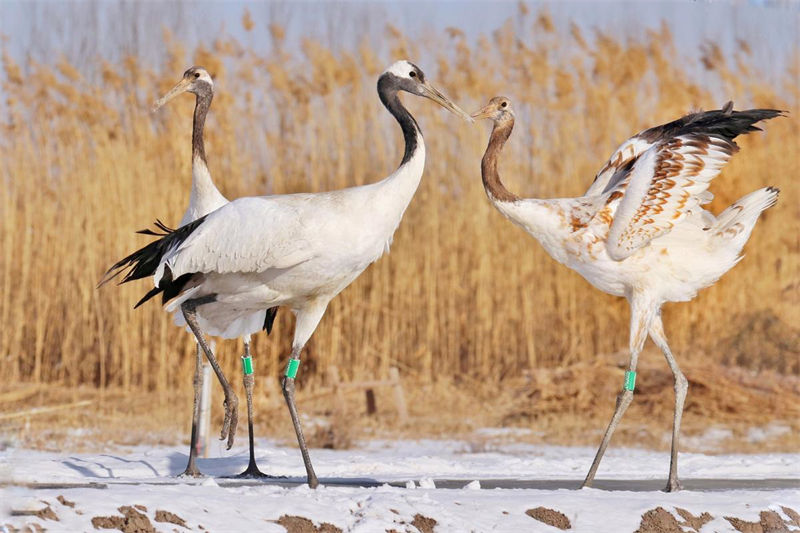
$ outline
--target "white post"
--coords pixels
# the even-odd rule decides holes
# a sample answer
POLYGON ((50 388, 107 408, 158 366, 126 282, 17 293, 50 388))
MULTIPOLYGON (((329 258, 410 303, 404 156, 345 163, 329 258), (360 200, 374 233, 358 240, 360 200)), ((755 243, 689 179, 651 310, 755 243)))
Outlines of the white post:
POLYGON ((198 455, 204 458, 208 458, 208 453, 210 442, 211 403, 212 390, 211 383, 212 383, 211 374, 212 369, 209 363, 205 362, 202 368, 202 383, 199 418, 198 437, 198 445, 200 449, 198 455))

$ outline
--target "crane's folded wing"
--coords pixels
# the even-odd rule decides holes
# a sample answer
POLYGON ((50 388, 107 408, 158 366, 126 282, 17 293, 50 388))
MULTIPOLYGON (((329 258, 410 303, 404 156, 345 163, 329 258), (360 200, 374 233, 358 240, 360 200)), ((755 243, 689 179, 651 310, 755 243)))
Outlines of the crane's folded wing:
POLYGON ((213 212, 184 240, 163 255, 155 274, 156 285, 163 274, 165 266, 169 267, 173 279, 188 273, 208 273, 261 272, 270 269, 288 268, 308 260, 315 255, 309 236, 313 229, 304 224, 303 203, 275 201, 275 197, 239 198, 213 212))

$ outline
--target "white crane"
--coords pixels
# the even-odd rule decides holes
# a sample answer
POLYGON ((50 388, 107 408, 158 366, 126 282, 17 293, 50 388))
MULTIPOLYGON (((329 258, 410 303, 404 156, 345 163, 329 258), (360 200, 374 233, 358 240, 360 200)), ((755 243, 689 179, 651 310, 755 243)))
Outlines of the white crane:
MULTIPOLYGON (((154 104, 153 109, 155 111, 177 96, 185 92, 194 93, 196 100, 193 118, 192 141, 192 185, 188 207, 179 223, 181 227, 227 204, 228 200, 222 195, 213 182, 207 163, 203 137, 205 120, 214 96, 214 82, 205 67, 193 66, 185 71, 180 82, 154 104)), ((245 477, 255 477, 259 475, 254 459, 252 405, 252 389, 254 384, 253 367, 250 352, 250 335, 245 335, 242 339, 244 344, 243 367, 243 379, 247 396, 249 437, 250 445, 250 465, 240 476, 245 477)), ((201 346, 197 344, 196 365, 194 380, 194 404, 189 458, 187 466, 182 475, 196 477, 203 475, 196 466, 197 444, 197 430, 199 422, 199 404, 201 373, 201 346)), ((226 417, 221 433, 221 440, 227 439, 227 449, 232 446, 238 422, 237 408, 238 401, 235 395, 230 397, 226 395, 225 402, 233 404, 230 417, 226 417)), ((270 332, 278 308, 273 308, 265 311, 259 311, 247 319, 264 325, 264 329, 270 332)), ((160 236, 164 235, 147 229, 139 233, 160 236)), ((215 367, 217 375, 221 382, 227 378, 215 367)), ((162 223, 156 225, 163 231, 170 231, 162 223)), ((176 312, 176 317, 180 321, 180 312, 176 312)))
POLYGON ((670 470, 666 491, 678 491, 677 456, 680 424, 688 384, 669 348, 662 324, 660 310, 664 302, 689 301, 702 289, 713 284, 742 258, 740 254, 761 212, 775 204, 779 190, 770 186, 750 193, 716 216, 700 207, 712 200, 708 185, 738 148, 733 138, 759 129, 752 124, 782 115, 781 111, 766 109, 734 111, 732 101, 721 110, 693 113, 664 125, 645 130, 623 143, 605 164, 584 196, 576 198, 550 199, 519 198, 504 187, 497 171, 497 158, 514 125, 515 116, 509 98, 495 97, 472 118, 490 118, 494 124, 481 167, 484 187, 488 198, 504 216, 536 238, 554 259, 579 273, 594 286, 609 294, 626 297, 631 307, 630 363, 616 409, 583 485, 590 486, 602 457, 616 427, 633 398, 637 360, 648 334, 662 351, 674 376, 675 404, 670 470))
POLYGON ((404 136, 405 150, 400 166, 384 180, 368 185, 327 192, 240 198, 199 219, 173 231, 120 261, 108 270, 104 282, 127 270, 122 282, 153 276, 156 287, 145 299, 162 292, 169 312, 179 309, 211 362, 214 356, 203 337, 203 333, 231 338, 257 332, 261 325, 240 320, 257 311, 276 306, 288 306, 297 317, 291 354, 282 385, 311 487, 318 485, 302 432, 294 398, 295 378, 302 349, 316 328, 330 300, 360 275, 367 267, 389 249, 393 235, 420 182, 425 162, 425 145, 419 126, 397 96, 401 90, 430 99, 469 121, 470 117, 431 85, 418 67, 407 61, 397 61, 378 78, 377 88, 380 99, 399 124, 404 136))

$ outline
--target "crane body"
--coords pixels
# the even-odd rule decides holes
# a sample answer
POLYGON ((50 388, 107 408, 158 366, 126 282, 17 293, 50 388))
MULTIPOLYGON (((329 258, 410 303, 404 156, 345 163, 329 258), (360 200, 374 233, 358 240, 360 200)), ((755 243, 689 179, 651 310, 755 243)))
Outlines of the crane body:
POLYGON ((583 485, 590 486, 614 431, 634 395, 637 360, 648 334, 663 353, 674 376, 675 404, 670 469, 666 491, 678 490, 677 457, 681 419, 688 385, 668 345, 661 320, 661 307, 666 302, 690 301, 700 290, 713 284, 742 258, 741 251, 761 213, 776 203, 779 190, 769 186, 746 195, 716 216, 701 207, 713 199, 707 187, 738 148, 733 138, 759 129, 753 124, 782 115, 781 111, 769 109, 734 111, 731 101, 719 110, 689 114, 670 123, 645 130, 623 143, 603 166, 585 195, 575 198, 547 199, 520 198, 504 188, 497 169, 498 157, 513 128, 515 119, 509 98, 496 97, 472 118, 490 118, 494 124, 481 169, 485 192, 498 211, 533 236, 554 259, 578 273, 598 289, 628 299, 631 309, 628 371, 611 420, 583 485))

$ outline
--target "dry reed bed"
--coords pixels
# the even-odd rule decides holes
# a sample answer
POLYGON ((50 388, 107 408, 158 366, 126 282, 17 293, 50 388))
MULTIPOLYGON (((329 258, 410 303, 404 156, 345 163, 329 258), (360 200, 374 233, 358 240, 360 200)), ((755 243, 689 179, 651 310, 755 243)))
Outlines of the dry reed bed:
MULTIPOLYGON (((315 40, 305 40, 301 50, 287 50, 281 28, 271 26, 277 52, 267 58, 226 36, 217 40, 212 48, 190 51, 166 35, 167 61, 157 72, 134 57, 96 65, 101 76, 88 76, 66 63, 18 65, 4 54, 6 114, 0 128, 0 362, 5 380, 152 391, 164 403, 170 390, 190 384, 193 343, 154 303, 134 312, 132 306, 146 288, 145 283, 95 290, 96 281, 113 261, 148 241, 132 232, 158 218, 174 225, 187 203, 190 175, 189 141, 192 99, 186 96, 153 116, 148 105, 174 83, 189 61, 206 66, 215 77, 218 90, 206 128, 211 173, 226 196, 329 190, 371 182, 390 173, 401 157, 402 136, 374 93, 376 77, 391 58, 376 57, 369 45, 335 55, 315 40)), ((470 126, 430 104, 408 96, 404 98, 426 134, 428 157, 424 179, 396 235, 392 250, 333 302, 305 353, 301 384, 314 388, 327 365, 337 364, 346 379, 384 374, 397 364, 405 375, 425 383, 438 377, 495 382, 530 369, 587 363, 627 345, 628 309, 623 301, 601 294, 576 275, 552 261, 536 243, 490 208, 480 184, 479 163, 488 136, 486 124, 470 126)), ((686 76, 669 31, 665 27, 638 41, 598 34, 591 45, 575 26, 569 35, 556 33, 547 15, 521 14, 518 21, 472 45, 455 29, 412 46, 396 29, 390 43, 392 58, 408 56, 426 70, 437 86, 469 110, 500 93, 513 98, 519 123, 500 164, 510 188, 523 195, 574 196, 581 194, 613 148, 634 132, 697 108, 716 108, 723 104, 686 76)), ((766 124, 767 133, 741 138, 742 149, 712 186, 716 212, 753 189, 772 184, 782 188, 781 202, 761 219, 740 265, 691 304, 666 307, 666 328, 679 362, 731 362, 753 368, 800 374, 799 302, 800 230, 798 123, 793 115, 766 124), (753 335, 736 337, 748 326, 753 335)), ((781 88, 763 83, 744 46, 730 59, 709 46, 699 58, 736 105, 799 109, 798 58, 781 88)), ((254 347, 258 374, 277 376, 289 351, 292 318, 282 310, 271 338, 257 336, 254 347)), ((237 373, 239 346, 227 341, 219 346, 225 369, 237 373)))

